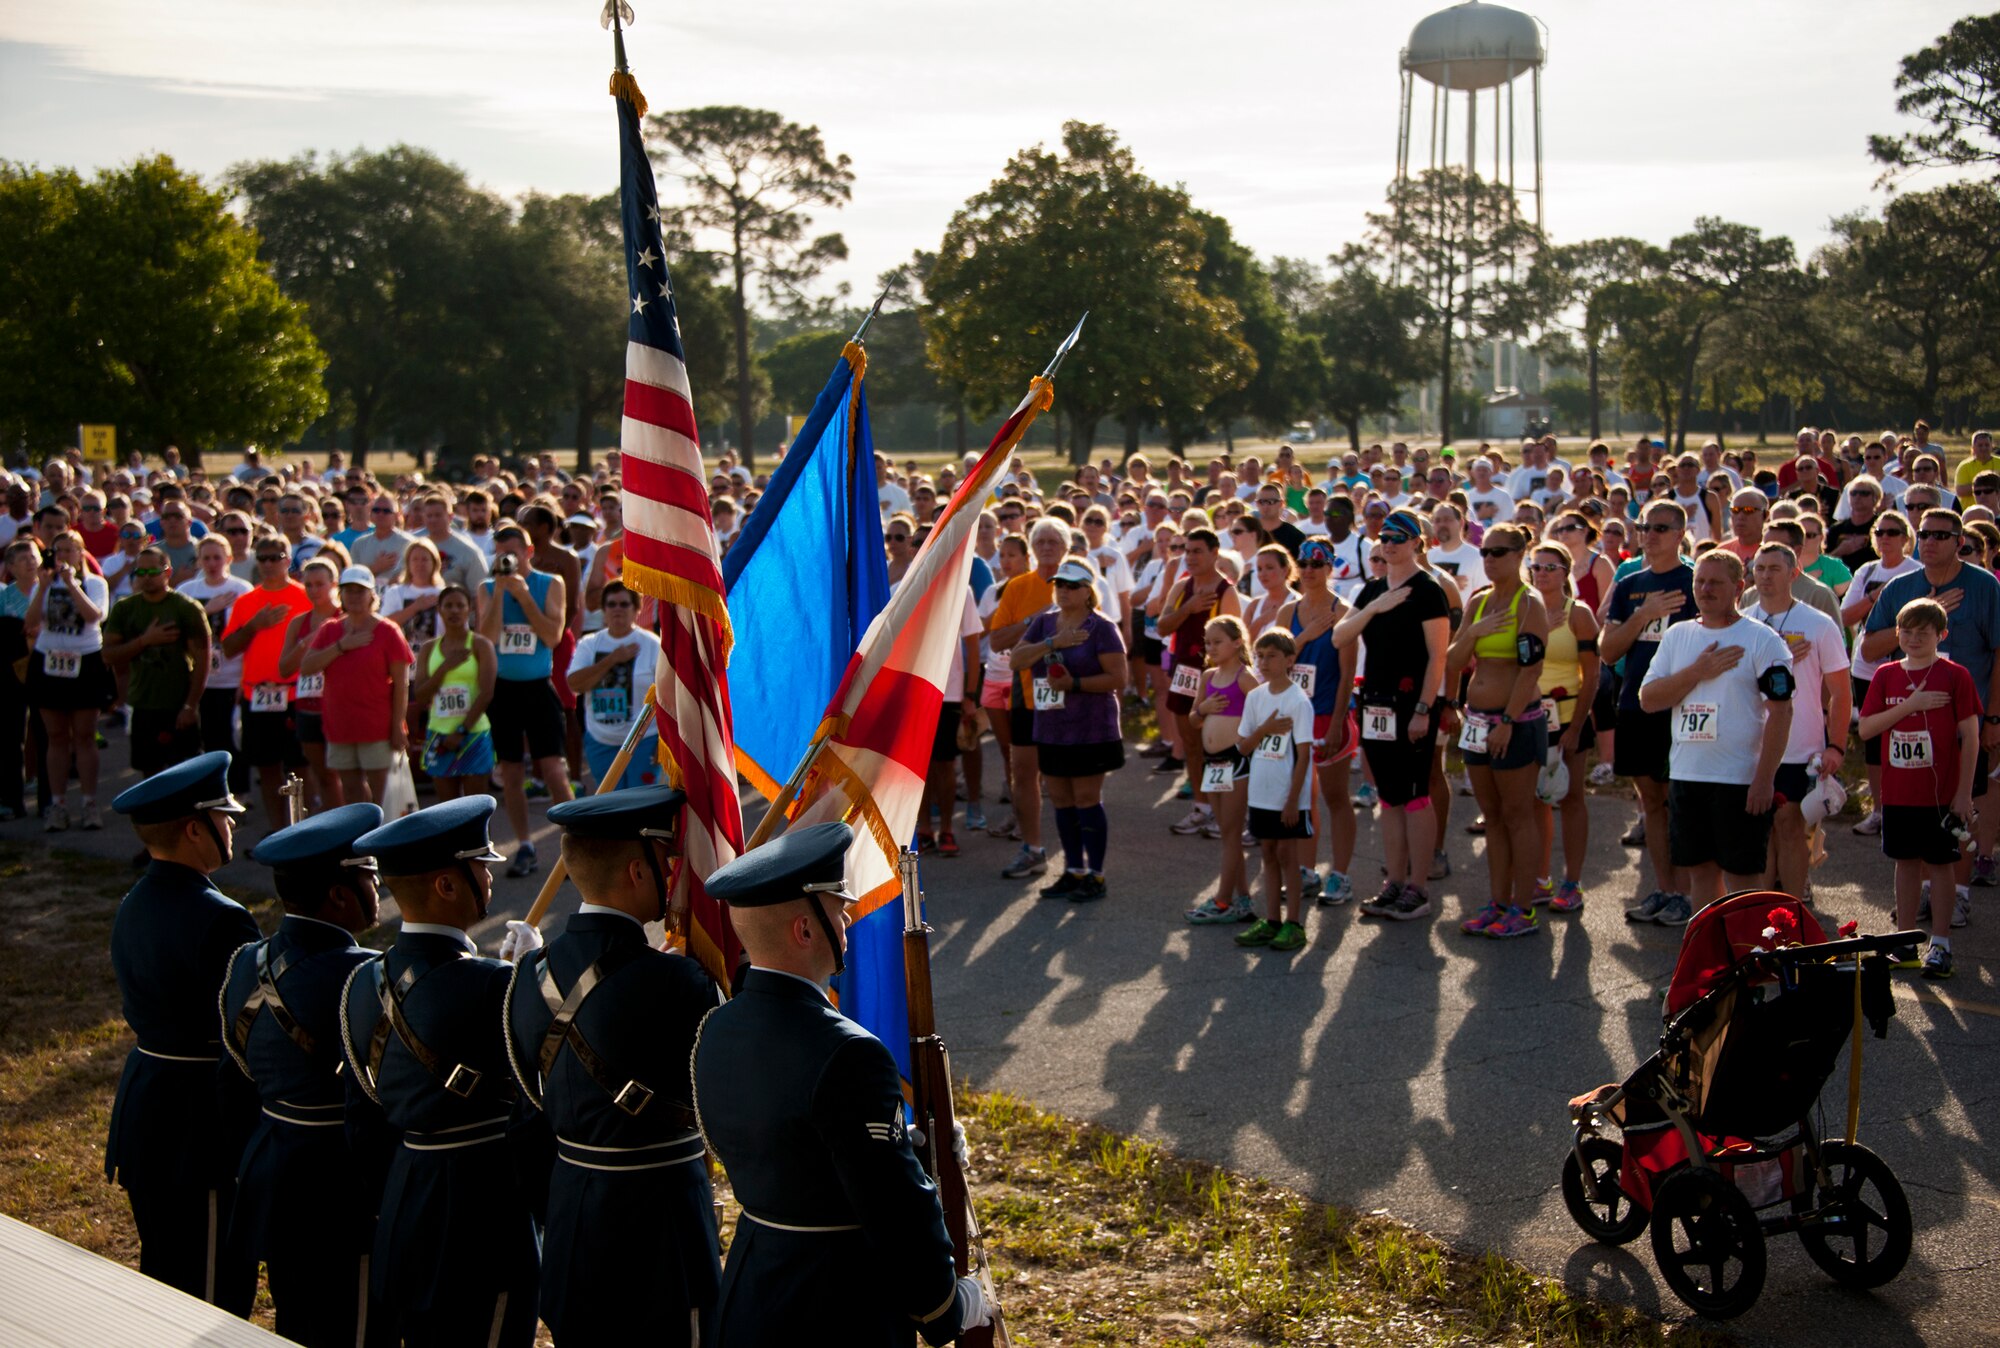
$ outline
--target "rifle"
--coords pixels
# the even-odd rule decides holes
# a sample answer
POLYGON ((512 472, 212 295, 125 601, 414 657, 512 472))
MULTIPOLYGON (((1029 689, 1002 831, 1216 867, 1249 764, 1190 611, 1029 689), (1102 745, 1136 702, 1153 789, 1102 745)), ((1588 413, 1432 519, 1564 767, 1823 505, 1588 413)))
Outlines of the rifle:
POLYGON ((964 1174, 952 1149, 956 1126, 948 1053, 936 1032, 928 942, 930 927, 924 922, 916 852, 904 850, 899 861, 905 917, 904 948, 914 1107, 925 1141, 919 1152, 920 1159, 938 1186, 947 1229, 952 1241, 957 1274, 975 1276, 993 1313, 991 1326, 970 1330, 957 1340, 961 1348, 1011 1348, 992 1280, 990 1266, 964 1174))
POLYGON ((288 774, 279 792, 286 802, 287 826, 299 823, 304 813, 303 807, 305 784, 297 774, 288 774))

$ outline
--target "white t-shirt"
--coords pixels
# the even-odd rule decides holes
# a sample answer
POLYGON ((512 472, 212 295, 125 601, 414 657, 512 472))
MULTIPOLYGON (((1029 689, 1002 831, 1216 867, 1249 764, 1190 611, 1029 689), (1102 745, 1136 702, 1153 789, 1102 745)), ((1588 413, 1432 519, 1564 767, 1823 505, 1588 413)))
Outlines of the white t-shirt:
POLYGON ((1483 559, 1478 548, 1462 538, 1461 543, 1454 549, 1435 547, 1429 550, 1428 559, 1433 566, 1456 581, 1462 596, 1468 596, 1488 585, 1483 568, 1483 559))
MULTIPOLYGON (((1291 717, 1292 730, 1282 735, 1274 734, 1254 746, 1250 754, 1249 807, 1275 811, 1284 809, 1294 766, 1294 751, 1309 753, 1313 738, 1313 710, 1311 700, 1298 686, 1287 680, 1281 690, 1274 693, 1270 685, 1261 685, 1247 692, 1240 724, 1246 733, 1274 714, 1291 717)), ((1309 808, 1312 772, 1307 769, 1296 801, 1302 810, 1309 808)))
POLYGON ((881 517, 885 522, 894 514, 900 512, 910 512, 912 508, 911 500, 907 492, 893 480, 878 483, 878 498, 881 517))
POLYGON ((178 592, 204 607, 210 629, 210 670, 206 686, 213 689, 239 689, 243 653, 231 657, 223 655, 221 638, 234 600, 254 587, 249 582, 225 573, 223 580, 211 586, 200 573, 177 587, 178 592), (228 600, 211 609, 210 605, 224 599, 228 600))
MULTIPOLYGON (((988 639, 982 636, 980 650, 983 666, 983 676, 986 683, 1007 683, 1013 676, 1010 663, 1010 652, 993 650, 988 639)), ((984 626, 984 620, 989 619, 997 607, 1001 587, 996 574, 996 582, 977 603, 977 612, 984 626)), ((1159 565, 1155 562, 1148 567, 1159 565)))
MULTIPOLYGON (((1775 620, 1768 615, 1760 602, 1745 611, 1745 615, 1763 622, 1784 638, 1792 656, 1797 688, 1793 699, 1793 717, 1783 763, 1804 764, 1824 747, 1829 737, 1825 721, 1824 675, 1841 671, 1848 658, 1838 624, 1811 605, 1792 600, 1790 608, 1775 620)), ((1844 744, 1845 726, 1841 732, 1844 744)))
POLYGON ((1472 509, 1474 518, 1479 519, 1478 511, 1481 506, 1490 503, 1496 507, 1490 520, 1481 522, 1503 523, 1512 519, 1516 506, 1515 498, 1511 493, 1497 486, 1482 490, 1468 486, 1465 492, 1468 503, 1472 509))
POLYGON ((101 627, 102 616, 107 615, 110 603, 107 585, 103 578, 86 571, 75 575, 75 582, 81 585, 84 596, 100 613, 99 621, 86 623, 74 604, 72 594, 67 583, 51 578, 45 595, 43 624, 35 640, 34 649, 46 653, 86 653, 100 651, 103 645, 101 627))
POLYGON ((1761 730, 1766 717, 1765 701, 1757 685, 1761 674, 1776 665, 1791 669, 1792 661, 1787 643, 1762 622, 1739 616, 1727 629, 1713 629, 1696 619, 1670 625, 1660 642, 1641 687, 1689 668, 1712 643, 1743 648, 1744 654, 1735 667, 1718 678, 1701 682, 1672 709, 1670 774, 1674 780, 1743 785, 1751 784, 1761 746, 1761 730))
POLYGON ((591 666, 613 649, 637 642, 641 646, 634 660, 612 666, 596 686, 578 696, 586 731, 598 744, 622 745, 647 689, 655 680, 661 645, 658 637, 635 626, 623 639, 613 639, 608 630, 580 637, 566 674, 591 666))
MULTIPOLYGON (((1873 597, 1879 594, 1889 581, 1920 568, 1921 564, 1915 557, 1906 555, 1900 563, 1890 568, 1878 558, 1865 562, 1855 570, 1847 594, 1849 598, 1865 595, 1873 597)), ((1861 642, 1856 640, 1849 671, 1856 678, 1869 681, 1885 660, 1866 660, 1861 653, 1861 642)))
MULTIPOLYGON (((397 613, 426 596, 435 596, 441 593, 443 586, 421 586, 399 583, 387 587, 382 594, 380 610, 383 615, 397 613)), ((434 605, 428 609, 406 615, 400 623, 413 649, 436 637, 442 629, 437 609, 434 605)))
POLYGON ((1134 588, 1135 579, 1128 560, 1113 547, 1108 545, 1089 554, 1098 567, 1101 578, 1098 587, 1100 598, 1100 610, 1105 618, 1115 624, 1121 620, 1124 613, 1125 599, 1134 588))
POLYGON ((1700 493, 1684 496, 1677 493, 1671 498, 1682 507, 1687 516, 1687 537, 1691 543, 1713 538, 1708 515, 1703 503, 1704 499, 1700 493))
POLYGON ((1296 521, 1296 527, 1304 534, 1309 537, 1315 536, 1326 537, 1330 535, 1330 526, 1323 520, 1315 522, 1308 517, 1296 521))
POLYGON ((1726 466, 1721 466, 1712 470, 1704 468, 1698 472, 1697 480, 1700 485, 1705 488, 1713 475, 1719 473, 1727 477, 1732 484, 1733 490, 1741 490, 1744 484, 1740 475, 1737 471, 1726 466))
POLYGON ((1327 545, 1333 554, 1334 563, 1331 587, 1345 601, 1349 601, 1368 580, 1367 556, 1370 545, 1362 531, 1354 530, 1343 540, 1334 540, 1329 533, 1327 545))
POLYGON ((1143 566, 1135 581, 1133 593, 1134 606, 1143 614, 1143 634, 1158 638, 1158 616, 1144 611, 1154 597, 1158 597, 1157 590, 1165 565, 1164 558, 1154 557, 1143 566))

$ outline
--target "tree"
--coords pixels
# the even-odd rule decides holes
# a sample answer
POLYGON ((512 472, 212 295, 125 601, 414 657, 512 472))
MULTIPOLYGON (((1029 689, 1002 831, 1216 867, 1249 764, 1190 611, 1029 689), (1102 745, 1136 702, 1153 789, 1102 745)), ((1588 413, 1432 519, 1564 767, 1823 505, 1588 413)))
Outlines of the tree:
POLYGON ((1242 418, 1266 430, 1286 428, 1309 408, 1306 386, 1300 382, 1301 362, 1311 363, 1300 347, 1301 337, 1276 298, 1269 273, 1249 249, 1234 239, 1230 224, 1220 216, 1197 210, 1192 214, 1204 232, 1203 261, 1196 283, 1203 294, 1229 300, 1242 316, 1238 332, 1255 357, 1255 371, 1243 386, 1221 392, 1191 417, 1170 415, 1167 420, 1171 449, 1179 453, 1190 431, 1201 425, 1219 427, 1231 445, 1230 424, 1242 418))
MULTIPOLYGON (((844 349, 848 334, 838 329, 822 329, 791 335, 777 342, 760 356, 760 362, 770 381, 771 397, 779 410, 803 415, 810 410, 826 383, 828 375, 844 349)), ((873 383, 872 363, 868 382, 873 383)))
POLYGON ((1856 214, 1835 221, 1835 238, 1814 261, 1826 284, 1814 309, 1816 345, 1846 385, 1897 412, 1922 416, 1941 415, 1947 399, 1976 392, 1982 374, 1990 374, 1993 348, 2000 332, 2000 189, 1991 183, 1962 183, 1892 198, 1879 220, 1856 214))
POLYGON ((926 285, 929 352, 942 380, 965 389, 967 401, 981 413, 1012 405, 1084 309, 1092 314, 1083 339, 1062 368, 1062 403, 1073 462, 1086 462, 1102 418, 1138 411, 1159 415, 1200 408, 1251 380, 1256 356, 1238 334, 1242 312, 1226 297, 1204 294, 1199 283, 1207 237, 1182 190, 1158 184, 1140 171, 1131 152, 1103 125, 1065 123, 1060 153, 1038 145, 1015 155, 998 179, 963 205, 948 226, 926 285))
POLYGON ((1400 405, 1402 389, 1424 377, 1428 363, 1417 333, 1424 313, 1424 298, 1412 287, 1385 279, 1380 255, 1356 244, 1331 257, 1333 277, 1319 285, 1316 306, 1304 325, 1315 340, 1320 363, 1317 392, 1328 415, 1346 427, 1352 447, 1360 450, 1361 424, 1366 416, 1391 413, 1400 405))
POLYGON ((653 152, 663 171, 686 182, 693 199, 682 214, 693 229, 720 231, 728 238, 724 255, 733 278, 732 311, 735 357, 733 378, 739 438, 745 464, 754 465, 755 398, 748 288, 754 275, 768 303, 798 303, 801 289, 831 263, 847 257, 845 241, 836 233, 807 239, 811 207, 840 207, 850 199, 853 177, 848 156, 829 157, 819 129, 786 121, 776 112, 732 106, 715 106, 653 114, 647 127, 664 148, 653 152))
POLYGON ((1928 120, 1932 129, 1895 135, 1874 135, 1869 138, 1869 153, 1885 166, 1884 181, 1925 168, 2000 164, 2000 14, 1962 18, 1930 46, 1903 58, 1895 83, 1898 112, 1928 120))
POLYGON ((1609 238, 1544 249, 1530 272, 1529 285, 1539 296, 1539 305, 1553 331, 1573 333, 1581 346, 1586 372, 1589 436, 1594 440, 1601 437, 1602 381, 1602 357, 1610 323, 1598 299, 1605 287, 1615 281, 1632 279, 1644 273, 1654 252, 1651 246, 1632 238, 1609 238))
POLYGON ((286 298, 257 258, 257 236, 227 212, 226 199, 161 155, 84 180, 72 171, 40 172, 0 163, 0 234, 10 242, 0 254, 0 432, 10 441, 50 449, 70 440, 79 421, 115 423, 127 444, 146 450, 177 444, 195 465, 215 442, 282 442, 296 437, 325 408, 326 395, 318 373, 322 357, 301 307, 286 298))
POLYGON ((395 429, 484 437, 497 434, 507 381, 495 381, 491 372, 519 339, 518 278, 504 247, 511 218, 505 202, 469 184, 462 170, 425 151, 399 145, 383 152, 331 157, 323 166, 314 155, 237 166, 229 176, 262 240, 261 250, 285 292, 305 304, 328 359, 326 378, 340 417, 348 421, 353 461, 362 466, 378 434, 395 429))
POLYGON ((1687 424, 1694 406, 1703 340, 1711 324, 1750 307, 1793 307, 1803 295, 1793 247, 1788 237, 1765 238, 1757 228, 1699 216, 1691 232, 1674 238, 1667 251, 1668 282, 1677 291, 1675 309, 1685 327, 1685 355, 1681 377, 1676 448, 1684 452, 1687 424))
POLYGON ((1396 259, 1422 303, 1424 332, 1437 355, 1436 375, 1440 378, 1442 439, 1449 444, 1453 435, 1453 357, 1457 341, 1520 335, 1534 319, 1533 291, 1525 283, 1542 240, 1538 229, 1520 215, 1511 189, 1459 169, 1432 169, 1392 184, 1386 211, 1368 215, 1372 243, 1396 259))

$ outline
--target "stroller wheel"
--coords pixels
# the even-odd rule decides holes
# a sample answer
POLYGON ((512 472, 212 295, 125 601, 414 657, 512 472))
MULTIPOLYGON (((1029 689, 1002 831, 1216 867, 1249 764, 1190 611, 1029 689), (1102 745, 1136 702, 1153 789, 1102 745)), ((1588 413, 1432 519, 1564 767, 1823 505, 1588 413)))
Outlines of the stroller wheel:
POLYGON ((1805 1220, 1799 1234, 1808 1254, 1819 1267, 1843 1286, 1872 1289, 1888 1283, 1902 1270, 1912 1249, 1913 1219, 1902 1188, 1887 1164, 1865 1146, 1836 1140, 1823 1143, 1819 1152, 1830 1179, 1829 1186, 1810 1196, 1802 1195, 1794 1201, 1794 1211, 1805 1220))
POLYGON ((1646 1229, 1648 1217, 1617 1185, 1624 1150, 1620 1145, 1605 1137, 1588 1137, 1581 1144, 1582 1153, 1600 1193, 1607 1195, 1609 1202, 1593 1201, 1586 1189, 1575 1149, 1565 1156, 1561 1180, 1563 1199, 1574 1222, 1592 1239, 1603 1244, 1622 1245, 1630 1242, 1646 1229))
POLYGON ((1766 1272, 1766 1248, 1758 1217, 1744 1193, 1714 1170, 1688 1168, 1669 1178, 1658 1190, 1651 1220, 1651 1241, 1658 1268, 1677 1297, 1699 1314, 1716 1319, 1731 1318, 1750 1308, 1760 1294, 1766 1272))

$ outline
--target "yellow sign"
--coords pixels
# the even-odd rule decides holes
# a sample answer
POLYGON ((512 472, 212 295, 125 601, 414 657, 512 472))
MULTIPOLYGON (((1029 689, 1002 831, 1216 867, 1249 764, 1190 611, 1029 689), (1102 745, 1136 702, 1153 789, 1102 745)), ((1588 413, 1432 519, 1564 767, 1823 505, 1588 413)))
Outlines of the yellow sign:
POLYGON ((807 416, 795 414, 788 414, 786 439, 788 444, 795 439, 807 420, 807 416))
POLYGON ((79 445, 86 459, 112 461, 116 456, 116 427, 111 425, 80 424, 79 429, 79 445))

